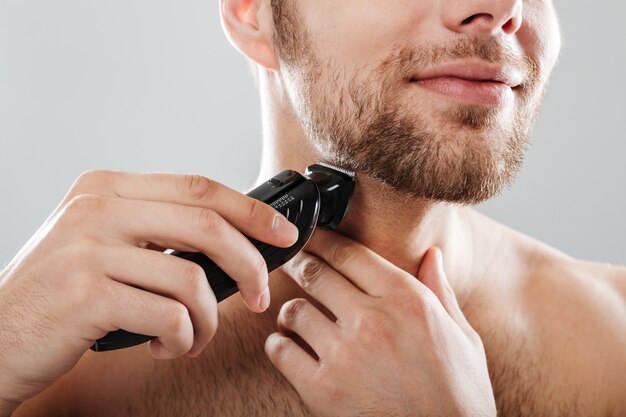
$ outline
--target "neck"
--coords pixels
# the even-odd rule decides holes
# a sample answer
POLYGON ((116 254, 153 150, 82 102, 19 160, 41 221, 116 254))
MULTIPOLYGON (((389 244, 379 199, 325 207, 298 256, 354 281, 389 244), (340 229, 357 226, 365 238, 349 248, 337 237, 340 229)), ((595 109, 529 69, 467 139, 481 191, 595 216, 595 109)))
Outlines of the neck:
MULTIPOLYGON (((350 213, 337 231, 365 245, 402 269, 416 277, 423 254, 431 247, 436 246, 442 249, 447 275, 462 306, 478 280, 472 278, 478 273, 478 263, 474 261, 473 229, 470 211, 465 208, 424 199, 408 197, 365 175, 357 172, 356 177, 357 184, 350 213)), ((265 80, 261 80, 263 119, 263 157, 257 185, 283 170, 288 169, 304 172, 305 168, 323 158, 306 137, 297 118, 284 98, 275 93, 276 88, 262 88, 265 80)))

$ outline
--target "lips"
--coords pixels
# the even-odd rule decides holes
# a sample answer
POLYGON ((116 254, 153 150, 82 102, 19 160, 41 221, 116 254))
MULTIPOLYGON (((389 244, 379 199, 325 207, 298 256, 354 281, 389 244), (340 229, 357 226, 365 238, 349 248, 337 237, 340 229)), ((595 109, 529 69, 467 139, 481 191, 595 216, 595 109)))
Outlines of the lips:
POLYGON ((489 105, 500 105, 513 96, 513 91, 523 83, 524 77, 521 71, 509 66, 499 65, 480 62, 459 62, 440 66, 414 74, 409 77, 410 83, 416 86, 447 97, 452 99, 470 104, 489 105))
POLYGON ((466 63, 461 62, 457 63, 444 65, 412 75, 410 80, 415 82, 440 78, 457 78, 471 81, 496 82, 504 84, 512 88, 518 87, 522 83, 524 78, 522 72, 510 66, 492 64, 476 62, 470 62, 466 63))

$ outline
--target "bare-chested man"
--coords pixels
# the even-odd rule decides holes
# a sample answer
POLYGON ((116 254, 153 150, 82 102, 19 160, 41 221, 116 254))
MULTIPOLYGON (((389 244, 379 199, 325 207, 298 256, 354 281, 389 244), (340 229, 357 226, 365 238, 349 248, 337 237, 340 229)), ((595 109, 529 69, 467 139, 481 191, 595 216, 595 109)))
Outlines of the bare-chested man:
MULTIPOLYGON (((145 416, 150 415, 296 416, 313 414, 326 416, 493 415, 493 407, 485 393, 482 342, 499 415, 506 416, 626 416, 626 269, 574 259, 477 213, 467 206, 496 196, 511 181, 520 166, 533 122, 561 43, 552 0, 220 0, 222 21, 230 41, 253 63, 262 100, 264 148, 260 182, 286 168, 300 170, 319 159, 356 171, 358 186, 351 213, 337 233, 317 232, 304 253, 270 277, 271 306, 264 314, 251 314, 237 295, 219 305, 219 331, 200 357, 158 361, 142 347, 109 353, 87 353, 70 373, 19 408, 15 415, 145 416)), ((189 194, 172 178, 96 172, 81 178, 49 222, 4 273, 5 289, 26 274, 28 264, 59 240, 50 242, 56 230, 73 225, 89 230, 102 212, 128 215, 141 207, 146 220, 124 232, 150 230, 132 242, 143 249, 171 247, 174 237, 159 239, 149 217, 161 209, 164 224, 177 214, 192 215, 166 206, 142 206, 116 202, 121 197, 129 201, 162 200, 196 206, 218 194, 225 203, 211 203, 214 211, 222 214, 235 198, 214 182, 187 182, 189 194)), ((203 323, 199 317, 210 316, 213 308, 164 288, 165 275, 181 271, 158 258, 113 248, 107 253, 110 275, 189 304, 194 327, 167 325, 188 335, 186 348, 196 357, 213 334, 215 323, 203 323), (150 278, 139 274, 139 268, 153 261, 164 269, 150 278)), ((293 238, 286 229, 270 240, 268 228, 250 226, 234 212, 222 216, 245 232, 286 246, 293 238)), ((253 280, 242 280, 244 301, 253 311, 263 310, 268 302, 262 287, 244 287, 253 280)), ((180 337, 163 338, 151 345, 154 356, 164 358, 181 352, 180 337)), ((219 252, 191 236, 176 246, 198 248, 219 258, 219 252)), ((122 309, 111 323, 125 323, 132 330, 136 313, 122 309)), ((77 294, 94 302, 94 312, 105 307, 83 285, 77 294)), ((244 276, 253 266, 231 264, 224 268, 244 276)), ((229 227, 200 211, 225 237, 229 227)), ((46 323, 56 323, 53 313, 32 334, 46 334, 46 323)), ((86 258, 104 256, 88 247, 80 252, 86 258)), ((193 235, 191 224, 183 224, 176 233, 193 235)), ((29 314, 25 307, 14 301, 11 308, 29 314)), ((71 269, 78 261, 58 256, 71 269)), ((102 328, 85 339, 86 346, 102 332, 102 328)), ((195 283, 198 294, 210 294, 207 288, 195 283)), ((40 267, 36 272, 47 272, 53 262, 40 267)), ((45 291, 36 291, 33 297, 45 298, 45 291)), ((152 331, 167 333, 156 323, 152 331)))

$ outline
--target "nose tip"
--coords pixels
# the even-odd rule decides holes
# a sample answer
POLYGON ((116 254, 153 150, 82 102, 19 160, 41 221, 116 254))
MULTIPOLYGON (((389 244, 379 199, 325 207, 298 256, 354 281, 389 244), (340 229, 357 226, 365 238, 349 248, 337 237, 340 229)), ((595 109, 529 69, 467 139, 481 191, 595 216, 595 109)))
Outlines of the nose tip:
MULTIPOLYGON (((515 14, 513 17, 508 20, 501 26, 504 33, 508 35, 511 35, 519 31, 522 25, 523 21, 521 10, 520 12, 515 14)), ((522 3, 520 3, 520 10, 522 6, 522 3)))
POLYGON ((495 35, 502 34, 511 35, 516 33, 522 25, 523 19, 523 0, 466 0, 460 3, 458 2, 450 2, 451 8, 445 11, 447 15, 444 19, 450 29, 460 33, 475 33, 487 35, 495 35))
POLYGON ((503 22, 497 19, 492 14, 481 13, 469 17, 463 20, 461 24, 461 32, 470 32, 493 35, 497 35, 501 31, 507 35, 511 35, 517 32, 520 28, 522 23, 522 19, 514 16, 503 22))

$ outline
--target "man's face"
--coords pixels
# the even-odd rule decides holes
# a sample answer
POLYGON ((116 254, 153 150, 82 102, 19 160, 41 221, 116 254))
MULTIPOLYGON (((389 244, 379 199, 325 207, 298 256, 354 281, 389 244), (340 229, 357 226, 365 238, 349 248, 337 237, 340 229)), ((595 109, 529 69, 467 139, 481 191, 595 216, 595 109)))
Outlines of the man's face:
POLYGON ((309 138, 327 161, 368 175, 407 195, 461 203, 477 203, 495 195, 510 183, 519 168, 548 77, 555 63, 560 45, 558 26, 551 0, 281 0, 271 0, 276 28, 276 45, 281 61, 281 73, 291 100, 309 138))

